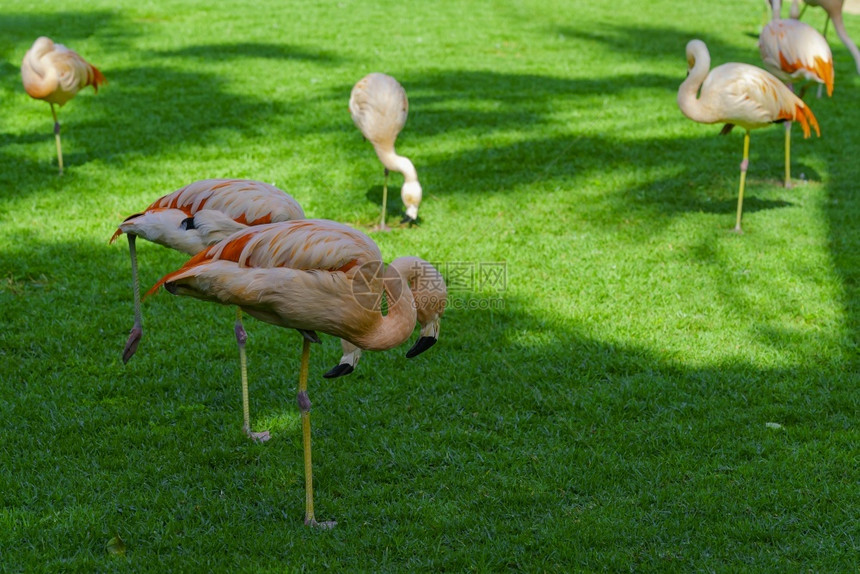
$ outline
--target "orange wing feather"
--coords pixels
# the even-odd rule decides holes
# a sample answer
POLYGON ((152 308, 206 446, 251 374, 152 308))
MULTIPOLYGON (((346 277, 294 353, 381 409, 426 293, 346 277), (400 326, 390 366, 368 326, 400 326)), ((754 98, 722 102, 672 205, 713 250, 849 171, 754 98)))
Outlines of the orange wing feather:
POLYGON ((195 255, 178 270, 163 277, 147 292, 147 296, 153 293, 161 286, 179 276, 185 276, 195 267, 217 260, 234 261, 241 267, 252 268, 286 267, 300 270, 337 271, 346 272, 367 261, 382 261, 381 254, 375 243, 363 233, 341 224, 324 220, 294 220, 251 227, 235 234, 195 255))

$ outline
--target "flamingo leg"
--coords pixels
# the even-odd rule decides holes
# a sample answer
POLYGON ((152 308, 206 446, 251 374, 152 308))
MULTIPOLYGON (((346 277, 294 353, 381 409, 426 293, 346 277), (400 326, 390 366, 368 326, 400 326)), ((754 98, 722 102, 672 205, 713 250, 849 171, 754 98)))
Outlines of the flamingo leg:
POLYGON ((312 467, 310 414, 311 403, 308 396, 307 383, 310 348, 310 341, 305 338, 303 343, 297 399, 301 414, 303 443, 305 482, 305 524, 312 527, 331 528, 337 524, 333 521, 317 522, 314 515, 312 467))
POLYGON ((788 121, 785 124, 785 180, 784 185, 787 189, 792 187, 790 171, 790 152, 791 130, 792 122, 788 121))
POLYGON ((142 337, 142 323, 140 293, 138 275, 136 251, 135 243, 136 235, 130 233, 127 234, 131 261, 134 302, 134 324, 129 334, 122 356, 123 363, 126 364, 134 354, 142 337))
POLYGON ((60 134, 60 126, 57 115, 56 110, 53 103, 51 103, 51 109, 54 120, 54 131, 58 156, 59 175, 63 175, 63 163, 61 143, 60 134))
POLYGON ((746 131, 744 137, 744 146, 743 159, 740 166, 740 181, 738 201, 736 225, 734 231, 738 233, 742 233, 741 222, 743 201, 743 197, 745 182, 749 161, 749 142, 750 136, 749 131, 746 131))
POLYGON ((385 231, 389 230, 386 224, 387 202, 388 184, 389 176, 389 172, 388 168, 384 168, 384 183, 383 190, 382 205, 381 218, 379 228, 380 231, 385 231))
POLYGON ((253 432, 250 428, 249 403, 247 368, 245 345, 247 338, 247 334, 243 326, 241 308, 237 307, 236 316, 236 321, 234 329, 235 334, 239 351, 242 392, 243 414, 243 430, 248 437, 255 441, 264 442, 270 439, 270 431, 253 432))

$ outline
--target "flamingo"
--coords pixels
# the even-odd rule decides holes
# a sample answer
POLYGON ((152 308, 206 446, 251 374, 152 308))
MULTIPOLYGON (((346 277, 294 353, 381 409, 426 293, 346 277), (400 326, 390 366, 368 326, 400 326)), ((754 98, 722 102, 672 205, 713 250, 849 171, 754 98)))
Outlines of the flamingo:
POLYGON ((844 0, 804 0, 805 5, 802 10, 799 7, 799 0, 793 0, 790 12, 791 18, 798 19, 802 16, 807 6, 820 6, 826 11, 827 15, 823 35, 826 36, 827 24, 831 19, 838 36, 851 54, 855 62, 857 73, 860 74, 860 51, 847 33, 842 15, 844 0))
MULTIPOLYGON (((781 0, 773 0, 773 18, 763 29, 759 38, 759 50, 766 68, 773 74, 788 84, 789 88, 794 92, 794 83, 800 83, 799 97, 803 97, 808 83, 825 84, 828 96, 832 96, 834 77, 833 59, 829 45, 822 35, 809 25, 794 19, 780 19, 781 0)), ((792 122, 785 123, 785 188, 791 187, 790 166, 790 139, 792 122)))
POLYGON ((91 84, 96 92, 106 80, 103 74, 74 51, 43 36, 38 38, 24 56, 21 67, 23 85, 27 94, 36 99, 44 100, 50 104, 54 122, 54 131, 58 156, 59 174, 63 175, 63 163, 59 123, 54 105, 62 106, 76 95, 78 91, 91 84))
MULTIPOLYGON (((410 337, 417 318, 414 294, 409 286, 422 277, 436 278, 440 275, 433 266, 418 257, 401 257, 384 266, 379 249, 367 235, 344 225, 327 220, 297 220, 256 226, 237 233, 191 258, 182 268, 161 278, 146 294, 152 294, 163 285, 169 293, 237 306, 258 319, 279 326, 311 333, 318 331, 339 337, 356 347, 368 350, 386 350, 400 345, 410 337), (388 311, 384 316, 380 310, 383 296, 387 299, 388 311)), ((314 513, 311 451, 310 402, 306 388, 311 338, 306 336, 303 341, 297 398, 301 414, 305 473, 305 525, 331 527, 335 522, 317 522, 314 513)), ((433 345, 422 335, 406 355, 413 357, 433 345)), ((441 302, 439 316, 445 308, 441 302)))
POLYGON ((380 230, 387 230, 386 216, 387 191, 389 171, 400 172, 405 179, 400 194, 406 208, 404 217, 401 223, 414 223, 417 219, 418 210, 422 197, 422 189, 414 166, 409 159, 396 153, 394 147, 397 136, 406 123, 408 112, 408 102, 405 90, 393 77, 380 73, 371 73, 357 82, 350 93, 349 108, 352 119, 364 136, 373 146, 384 168, 384 181, 380 230))
MULTIPOLYGON (((258 181, 234 179, 208 179, 192 183, 158 199, 143 211, 130 216, 124 220, 111 238, 111 244, 123 233, 127 234, 131 260, 134 300, 134 323, 125 346, 122 358, 125 364, 134 354, 142 337, 142 325, 135 241, 138 236, 170 248, 193 255, 238 231, 259 224, 304 218, 304 212, 296 200, 279 188, 258 181)), ((237 309, 234 331, 239 349, 244 421, 243 430, 252 439, 262 441, 268 440, 269 432, 252 432, 250 426, 245 344, 247 337, 241 318, 241 310, 237 309)))
POLYGON ((735 232, 742 233, 741 222, 744 186, 749 160, 749 139, 751 130, 765 127, 772 123, 783 121, 799 121, 805 137, 810 135, 810 124, 820 136, 818 123, 809 107, 773 75, 757 67, 740 63, 727 63, 710 70, 710 55, 704 42, 695 38, 687 44, 688 77, 679 87, 677 102, 683 114, 694 121, 705 124, 726 123, 720 134, 728 134, 736 124, 745 130, 743 157, 740 167, 740 181, 735 232))

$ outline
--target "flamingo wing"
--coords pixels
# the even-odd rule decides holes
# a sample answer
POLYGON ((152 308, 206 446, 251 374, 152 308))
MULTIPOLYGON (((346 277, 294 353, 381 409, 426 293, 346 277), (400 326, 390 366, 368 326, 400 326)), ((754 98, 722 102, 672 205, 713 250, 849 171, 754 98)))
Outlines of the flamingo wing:
POLYGON ((239 232, 199 253, 193 257, 180 269, 163 277, 148 291, 148 295, 154 292, 163 284, 193 275, 196 268, 215 262, 232 262, 236 267, 258 269, 285 268, 303 271, 348 271, 369 261, 381 261, 381 254, 375 243, 363 233, 338 223, 321 220, 296 220, 252 227, 239 232))
POLYGON ((195 182, 160 198, 151 204, 148 209, 165 208, 180 209, 190 216, 204 209, 219 211, 239 223, 250 226, 293 219, 304 219, 305 214, 299 204, 292 197, 276 187, 259 181, 232 179, 209 179, 195 182))
POLYGON ((22 77, 25 89, 32 97, 62 106, 84 87, 92 85, 95 91, 106 82, 104 75, 94 66, 89 63, 74 51, 45 37, 39 37, 22 60, 22 77))
POLYGON ((818 123, 806 104, 773 75, 757 67, 740 63, 729 63, 714 68, 703 83, 701 91, 702 104, 719 111, 721 122, 739 125, 747 130, 763 127, 771 123, 782 121, 796 121, 800 123, 806 138, 809 134, 811 125, 819 135, 818 123))
POLYGON ((121 233, 133 233, 146 239, 193 255, 205 248, 248 226, 305 218, 304 212, 296 200, 283 191, 269 184, 252 180, 222 179, 209 179, 195 182, 162 197, 151 204, 145 211, 126 218, 111 238, 112 243, 121 233))
POLYGON ((834 79, 833 57, 828 43, 819 32, 807 24, 791 19, 771 21, 762 31, 759 42, 761 56, 768 70, 785 81, 805 81, 825 84, 828 95, 832 95, 834 79))

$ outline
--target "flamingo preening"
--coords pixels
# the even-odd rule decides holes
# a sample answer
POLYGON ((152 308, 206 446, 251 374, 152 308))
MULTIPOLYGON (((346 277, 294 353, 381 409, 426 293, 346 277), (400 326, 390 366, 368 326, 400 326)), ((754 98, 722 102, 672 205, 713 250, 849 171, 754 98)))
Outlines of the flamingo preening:
MULTIPOLYGON (((417 318, 415 297, 410 285, 425 277, 435 280, 440 275, 433 266, 418 257, 401 257, 384 266, 378 247, 367 235, 341 224, 323 220, 297 220, 252 227, 235 234, 191 258, 182 268, 163 277, 147 293, 154 293, 162 284, 171 293, 240 307, 245 312, 265 322, 307 333, 322 332, 339 337, 357 348, 368 350, 386 350, 400 345, 411 336, 417 318), (387 315, 382 313, 382 298, 387 301, 387 315)), ((297 397, 302 423, 305 476, 305 524, 330 528, 334 522, 317 522, 314 515, 311 453, 310 402, 306 388, 311 337, 304 336, 297 397)), ((425 337, 435 338, 444 304, 442 300, 436 320, 435 334, 421 336, 406 356, 411 358, 433 345, 425 337)))
POLYGON ((55 104, 60 107, 75 96, 79 90, 91 84, 97 93, 99 86, 106 82, 104 75, 74 51, 45 37, 39 37, 25 55, 21 66, 22 80, 26 93, 36 99, 44 100, 50 104, 54 122, 54 131, 58 156, 59 174, 63 174, 63 163, 59 121, 56 114, 55 104))
MULTIPOLYGON (((233 179, 208 179, 192 183, 158 199, 143 211, 125 218, 111 238, 111 244, 123 233, 127 234, 131 261, 134 298, 134 322, 122 356, 124 364, 134 355, 142 337, 142 322, 135 241, 138 236, 170 248, 193 255, 238 231, 254 225, 304 218, 304 212, 296 200, 280 189, 260 181, 233 179)), ((241 310, 237 309, 234 331, 239 349, 243 399, 244 431, 251 438, 263 441, 269 438, 269 432, 251 432, 250 426, 245 344, 247 337, 241 318, 241 310)))
MULTIPOLYGON (((759 38, 759 50, 766 68, 773 74, 785 82, 792 91, 799 87, 798 95, 802 99, 808 84, 815 83, 826 86, 828 96, 832 96, 834 81, 834 68, 831 50, 823 35, 807 24, 794 19, 780 19, 781 0, 773 0, 773 18, 763 29, 759 38)), ((785 187, 791 187, 790 164, 790 139, 792 122, 785 121, 785 187)))
POLYGON ((405 90, 393 77, 380 73, 371 73, 357 82, 350 93, 349 108, 352 119, 364 136, 373 146, 379 159, 384 166, 384 181, 380 230, 387 230, 386 219, 387 191, 389 171, 400 172, 405 179, 400 194, 406 211, 402 223, 413 223, 417 220, 418 210, 422 197, 422 189, 414 166, 408 158, 398 155, 395 151, 396 138, 404 126, 408 116, 408 102, 405 90))
POLYGON ((688 77, 679 87, 677 102, 683 114, 694 121, 705 124, 724 123, 721 134, 728 134, 736 124, 745 130, 743 158, 740 167, 740 181, 735 232, 742 232, 741 223, 744 187, 749 161, 749 136, 751 130, 765 127, 775 122, 796 121, 800 123, 805 137, 810 135, 810 125, 820 135, 818 124, 812 112, 806 104, 773 75, 762 69, 742 63, 727 63, 710 70, 710 55, 704 42, 696 39, 690 41, 685 48, 688 65, 688 77))
POLYGON ((827 14, 823 35, 826 37, 827 27, 827 22, 832 21, 838 36, 842 42, 850 52, 855 62, 855 66, 858 74, 860 74, 860 50, 847 33, 842 15, 843 11, 844 0, 804 0, 804 6, 802 10, 799 7, 799 0, 793 0, 790 12, 791 18, 800 19, 807 6, 819 6, 824 9, 827 14))

